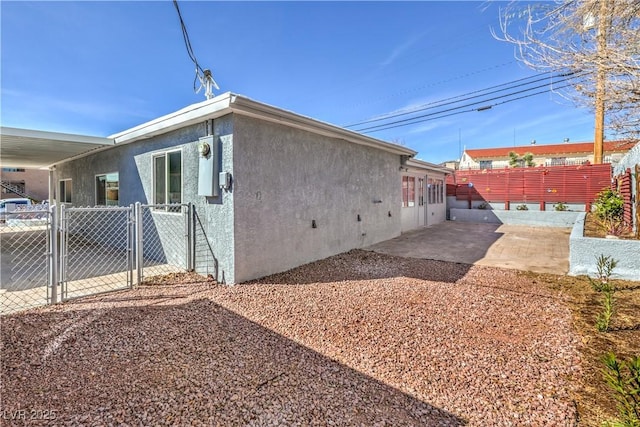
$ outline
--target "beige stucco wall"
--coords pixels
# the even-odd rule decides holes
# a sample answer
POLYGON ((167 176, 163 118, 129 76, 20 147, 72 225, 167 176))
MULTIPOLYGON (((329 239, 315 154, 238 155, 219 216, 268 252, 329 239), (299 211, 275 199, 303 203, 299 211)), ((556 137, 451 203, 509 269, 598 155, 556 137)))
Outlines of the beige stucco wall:
MULTIPOLYGON (((48 170, 32 169, 26 169, 23 171, 0 171, 0 179, 5 182, 24 182, 25 186, 25 193, 30 197, 38 201, 40 201, 48 199, 48 180, 49 174, 48 170)), ((21 197, 23 196, 9 192, 3 188, 0 195, 2 199, 21 197)))

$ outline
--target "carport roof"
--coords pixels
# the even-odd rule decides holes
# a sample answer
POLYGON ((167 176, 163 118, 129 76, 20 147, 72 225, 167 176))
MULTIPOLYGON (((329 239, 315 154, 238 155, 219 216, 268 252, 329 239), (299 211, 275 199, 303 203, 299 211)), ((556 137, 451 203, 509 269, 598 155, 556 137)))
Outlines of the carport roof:
POLYGON ((60 161, 100 148, 116 144, 114 140, 109 138, 72 134, 6 127, 0 127, 0 166, 5 167, 38 168, 45 168, 60 161))

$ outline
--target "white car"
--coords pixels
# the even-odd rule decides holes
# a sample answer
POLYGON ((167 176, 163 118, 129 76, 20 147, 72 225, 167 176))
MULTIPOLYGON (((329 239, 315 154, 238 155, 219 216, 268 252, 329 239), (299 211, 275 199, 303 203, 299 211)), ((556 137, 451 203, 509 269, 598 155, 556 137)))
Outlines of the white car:
POLYGON ((7 214, 15 211, 20 209, 20 207, 28 206, 32 205, 31 199, 26 198, 11 198, 5 199, 0 200, 0 221, 5 223, 7 214))

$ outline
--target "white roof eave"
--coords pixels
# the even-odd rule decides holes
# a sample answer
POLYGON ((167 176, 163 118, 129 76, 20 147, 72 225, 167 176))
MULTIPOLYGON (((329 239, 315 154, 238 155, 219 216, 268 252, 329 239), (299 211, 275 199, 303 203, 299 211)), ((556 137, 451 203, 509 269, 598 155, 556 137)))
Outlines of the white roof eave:
POLYGON ((207 120, 216 118, 231 113, 249 116, 264 120, 283 124, 327 136, 343 139, 350 142, 380 149, 397 154, 412 157, 418 153, 405 147, 386 142, 304 116, 254 101, 245 97, 227 92, 206 101, 188 106, 182 109, 127 130, 110 136, 118 145, 148 138, 207 120))

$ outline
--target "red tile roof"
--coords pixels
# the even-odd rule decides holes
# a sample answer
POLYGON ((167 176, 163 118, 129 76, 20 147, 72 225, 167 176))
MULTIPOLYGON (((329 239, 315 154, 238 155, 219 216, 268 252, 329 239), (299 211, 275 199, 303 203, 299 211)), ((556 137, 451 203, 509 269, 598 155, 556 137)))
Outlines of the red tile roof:
MULTIPOLYGON (((593 153, 593 142, 582 142, 578 143, 570 143, 539 145, 530 145, 514 147, 489 148, 479 149, 465 149, 467 155, 475 159, 484 158, 490 159, 509 156, 509 152, 513 151, 520 155, 527 153, 531 153, 535 156, 555 156, 573 154, 589 154, 593 153)), ((603 149, 605 153, 620 152, 626 152, 635 146, 636 141, 624 140, 619 141, 605 141, 603 149)))

